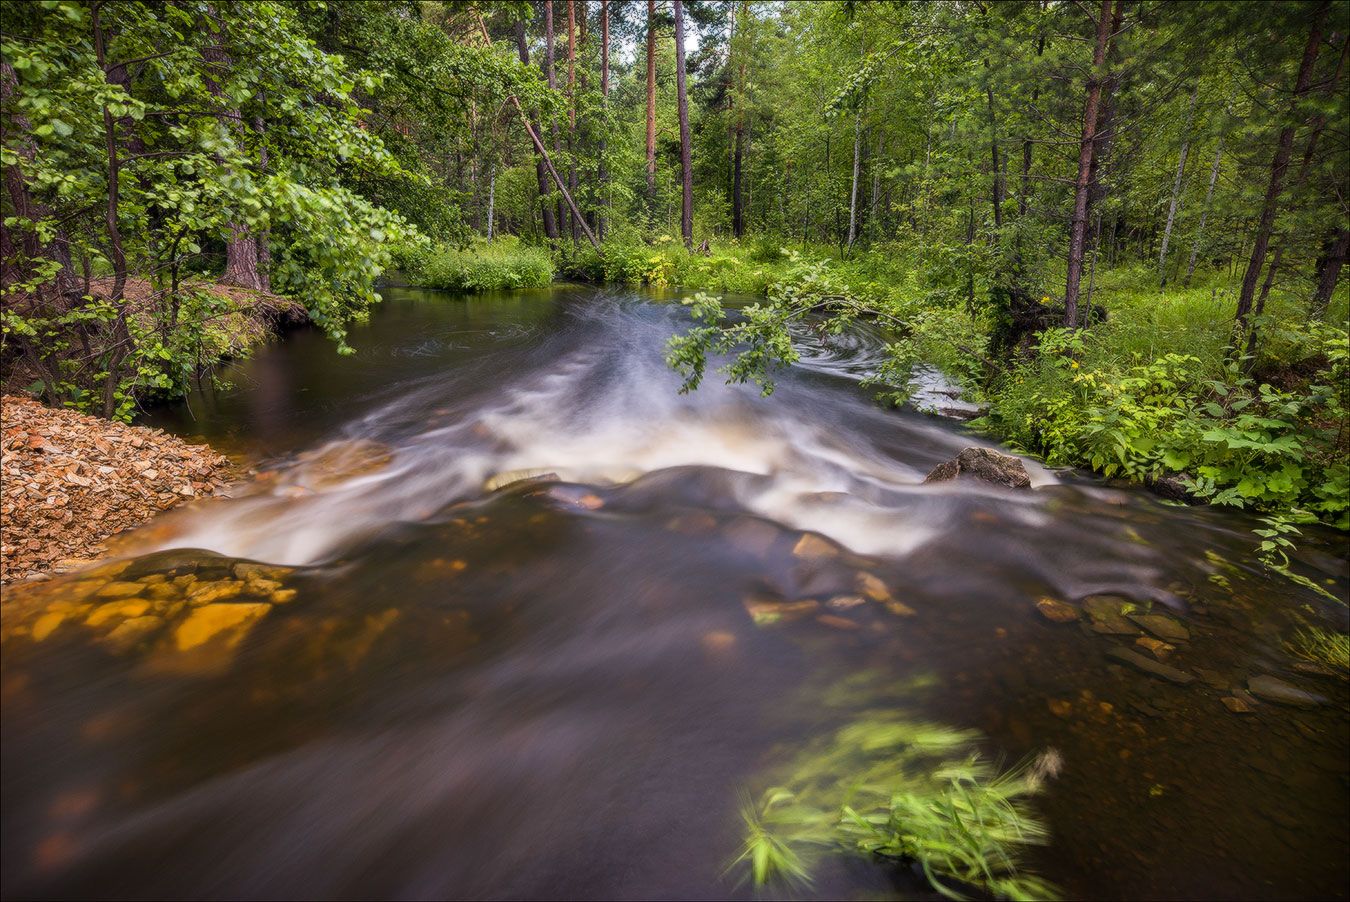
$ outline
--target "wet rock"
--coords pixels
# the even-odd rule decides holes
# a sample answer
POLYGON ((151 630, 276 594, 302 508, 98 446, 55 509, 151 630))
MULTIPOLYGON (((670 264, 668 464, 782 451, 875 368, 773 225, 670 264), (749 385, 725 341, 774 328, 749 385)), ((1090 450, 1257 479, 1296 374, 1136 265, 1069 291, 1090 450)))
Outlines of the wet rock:
POLYGON ((221 580, 208 582, 198 582, 192 585, 187 594, 188 602, 195 606, 206 605, 236 597, 244 592, 245 584, 241 582, 230 580, 221 580))
POLYGON ((1146 703, 1135 700, 1130 702, 1130 707, 1137 712, 1151 718, 1159 718, 1164 716, 1163 712, 1146 703))
POLYGON ((260 578, 256 579, 248 579, 246 585, 247 589, 250 593, 260 595, 266 595, 279 590, 283 588, 283 583, 274 579, 267 579, 260 578))
POLYGON ((1346 675, 1344 671, 1339 671, 1325 665, 1309 661, 1296 661, 1291 665, 1294 669, 1306 674, 1323 677, 1339 678, 1345 679, 1346 675))
POLYGON ((1308 708, 1315 707, 1326 702, 1325 698, 1303 690, 1272 676, 1262 675, 1248 679, 1247 688, 1254 695, 1264 700, 1286 705, 1308 708))
POLYGON ((1036 601, 1036 608, 1042 615, 1053 622, 1062 623, 1076 621, 1079 617, 1079 612, 1077 608, 1061 601, 1046 597, 1036 601))
POLYGON ((150 609, 150 602, 139 599, 118 601, 104 604, 96 608, 88 617, 85 622, 87 626, 98 626, 114 617, 138 617, 150 609))
POLYGON ((276 603, 284 603, 292 601, 298 595, 297 590, 293 589, 282 589, 272 592, 269 597, 271 602, 276 603))
POLYGON ((1153 660, 1123 647, 1116 646, 1106 650, 1106 655, 1113 659, 1130 665, 1152 676, 1180 685, 1185 685, 1194 681, 1195 677, 1185 672, 1153 660))
POLYGON ((1147 488, 1156 495, 1169 500, 1180 501, 1190 501, 1194 496, 1188 484, 1190 477, 1183 473, 1146 476, 1144 481, 1147 488))
POLYGON ((788 601, 761 594, 753 594, 743 599, 743 605, 756 624, 762 626, 794 621, 819 611, 820 604, 816 600, 788 601))
POLYGON ((144 590, 145 586, 137 582, 116 581, 107 584, 94 593, 97 597, 112 598, 128 597, 138 595, 144 590))
POLYGON ((256 621, 271 610, 271 605, 264 603, 244 604, 209 604, 196 609, 177 629, 174 634, 175 647, 179 651, 188 651, 214 640, 220 640, 230 647, 237 645, 256 621))
POLYGON ((834 610, 846 610, 857 606, 866 604, 866 600, 860 596, 852 595, 840 595, 828 599, 826 603, 827 607, 834 610))
POLYGON ((969 477, 1009 488, 1025 488, 1030 486, 1030 479, 1020 459, 988 448, 967 447, 954 459, 938 465, 924 480, 925 484, 952 480, 962 477, 969 477))
POLYGON ((158 618, 153 616, 141 616, 126 620, 108 634, 103 640, 105 644, 119 651, 126 651, 131 649, 162 625, 162 621, 158 618))
POLYGON ((521 469, 504 472, 493 476, 484 483, 483 489, 487 492, 493 492, 511 486, 526 482, 559 481, 559 476, 556 472, 546 469, 521 469))
POLYGON ((1122 607, 1129 604, 1128 600, 1108 595, 1094 595, 1083 598, 1082 603, 1091 620, 1091 628, 1093 632, 1108 635, 1138 635, 1139 629, 1121 614, 1122 607))
POLYGON ((682 514, 671 519, 667 524, 667 528, 675 532, 687 535, 695 535, 705 533, 715 528, 718 521, 712 516, 704 514, 682 514))
POLYGON ((1194 671, 1201 681, 1211 688, 1223 691, 1228 689, 1229 685, 1229 680, 1217 672, 1209 669, 1199 667, 1195 667, 1194 671))
POLYGON ((883 581, 872 573, 861 572, 856 575, 856 584, 859 591, 869 599, 882 602, 891 599, 892 595, 883 581))
POLYGON ((166 601, 181 595, 181 588, 170 583, 162 583, 149 586, 144 595, 154 601, 166 601))
POLYGON ((1148 637, 1139 637, 1136 641, 1136 645, 1145 649, 1155 658, 1160 661, 1166 660, 1175 649, 1175 647, 1160 640, 1148 637))
POLYGON ((836 629, 855 630, 860 628, 860 624, 852 620, 828 614, 824 614, 816 617, 816 621, 822 624, 836 629))
POLYGON ((738 518, 729 525, 725 531, 726 536, 733 546, 742 551, 759 556, 766 554, 775 542, 779 532, 777 528, 763 521, 750 518, 738 518))
POLYGON ((832 557, 838 555, 839 550, 836 546, 819 536, 809 533, 802 535, 792 550, 792 554, 797 557, 817 558, 824 557, 832 557))
POLYGON ((232 574, 235 578, 248 581, 257 580, 281 580, 288 575, 293 572, 290 568, 273 566, 251 562, 242 562, 234 565, 231 569, 232 574))
POLYGON ((1129 619, 1140 625, 1149 632, 1161 639, 1169 641, 1187 641, 1191 635, 1186 627, 1169 617, 1157 614, 1132 614, 1127 615, 1129 619))
POLYGON ((66 618, 66 612, 50 611, 39 618, 34 624, 31 630, 31 636, 36 641, 41 641, 47 638, 66 618))
POLYGON ((1253 713, 1256 709, 1245 700, 1235 696, 1226 696, 1220 700, 1228 709, 1234 713, 1253 713))
POLYGON ((888 611, 897 616, 911 617, 916 615, 916 611, 909 606, 895 599, 889 599, 883 602, 888 611))

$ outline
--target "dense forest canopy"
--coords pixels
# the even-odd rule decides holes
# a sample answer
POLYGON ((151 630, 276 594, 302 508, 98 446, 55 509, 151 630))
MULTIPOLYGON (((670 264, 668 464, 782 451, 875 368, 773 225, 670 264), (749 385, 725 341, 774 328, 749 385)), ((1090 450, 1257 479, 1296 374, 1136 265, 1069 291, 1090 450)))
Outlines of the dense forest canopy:
MULTIPOLYGON (((1204 333, 1213 350, 1189 376, 1154 341, 1135 357, 1198 385, 1227 364, 1242 363, 1215 402, 1229 420, 1234 387, 1258 396, 1262 361, 1333 375, 1345 367, 1342 273, 1349 249, 1350 125, 1344 87, 1350 7, 1346 0, 853 3, 711 2, 195 2, 191 0, 55 0, 5 6, 2 51, 5 375, 55 402, 126 416, 138 398, 180 394, 232 345, 229 317, 304 315, 342 343, 347 323, 377 301, 376 280, 393 265, 459 287, 517 284, 551 274, 768 292, 771 301, 731 328, 714 302, 697 308, 708 324, 673 349, 673 361, 696 385, 708 350, 748 349, 730 375, 762 381, 793 354, 786 328, 807 315, 880 317, 928 348, 948 370, 995 393, 1042 348, 1078 367, 1091 328, 1132 306, 1102 283, 1130 273, 1135 324, 1182 316, 1159 289, 1208 294, 1225 312, 1204 333), (465 275, 468 256, 501 275, 491 284, 465 275)), ((1322 456, 1344 456, 1344 408, 1326 407, 1332 388, 1303 385, 1302 418, 1332 432, 1322 456)), ((1132 477, 1162 459, 1121 439, 1145 464, 1114 451, 1132 477)), ((1052 452, 1057 438, 1042 430, 1020 440, 1052 452)), ((919 351, 903 342, 895 346, 897 374, 919 351)), ((1005 436, 1030 428, 1003 418, 1005 436)))

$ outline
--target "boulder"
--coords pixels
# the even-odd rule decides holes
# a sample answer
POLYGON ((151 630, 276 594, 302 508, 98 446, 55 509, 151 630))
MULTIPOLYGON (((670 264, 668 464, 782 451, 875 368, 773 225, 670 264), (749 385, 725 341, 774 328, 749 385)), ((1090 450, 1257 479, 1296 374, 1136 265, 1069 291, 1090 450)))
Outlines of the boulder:
POLYGON ((948 481, 962 477, 969 477, 1009 488, 1030 488, 1030 478, 1019 458, 986 448, 967 447, 956 458, 936 466, 925 480, 925 484, 930 483, 948 481))

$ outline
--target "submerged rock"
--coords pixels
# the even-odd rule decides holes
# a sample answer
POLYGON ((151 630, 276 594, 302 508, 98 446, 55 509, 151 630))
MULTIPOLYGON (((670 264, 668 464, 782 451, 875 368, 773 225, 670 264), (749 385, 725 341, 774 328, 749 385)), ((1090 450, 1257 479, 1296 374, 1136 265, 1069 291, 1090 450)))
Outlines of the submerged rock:
POLYGON ((1046 618, 1054 622, 1063 623, 1079 620, 1079 612, 1077 608, 1064 602, 1046 597, 1036 601, 1036 608, 1046 618))
POLYGON ((1307 708, 1315 707, 1326 702, 1325 698, 1298 688, 1272 676, 1264 675, 1251 678, 1247 681, 1248 690, 1254 695, 1264 700, 1281 704, 1307 708))
POLYGON ((1019 458, 987 448, 967 447, 956 458, 936 466, 923 482, 930 483, 954 480, 960 477, 970 477, 1009 488, 1030 488, 1030 478, 1019 458))
POLYGON ((1115 646, 1106 651, 1107 656, 1132 666, 1148 674, 1179 685, 1185 685, 1194 681, 1195 677, 1185 672, 1153 660, 1123 647, 1115 646))
POLYGON ((1251 713, 1255 711, 1252 705, 1246 701, 1236 696, 1230 696, 1221 698, 1221 702, 1233 713, 1251 713))
POLYGON ((1187 641, 1190 636, 1189 629, 1169 617, 1157 614, 1128 614, 1129 618, 1160 639, 1168 641, 1187 641))

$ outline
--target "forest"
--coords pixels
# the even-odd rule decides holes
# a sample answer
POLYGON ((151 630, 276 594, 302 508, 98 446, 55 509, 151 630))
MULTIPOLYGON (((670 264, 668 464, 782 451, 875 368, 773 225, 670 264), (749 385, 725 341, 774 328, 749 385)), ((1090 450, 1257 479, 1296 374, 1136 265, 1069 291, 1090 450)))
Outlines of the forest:
POLYGON ((5 896, 611 897, 791 893, 965 898, 1142 897, 1344 897, 1350 487, 1350 0, 371 0, 37 0, 0 5, 0 381, 3 391, 5 643, 5 896), (102 790, 75 786, 41 750, 65 746, 102 790), (826 848, 884 863, 884 879, 838 864, 826 848), (674 839, 650 812, 668 801, 691 828, 674 839), (209 824, 236 858, 203 853, 196 825, 209 824), (443 830, 464 846, 441 862, 426 837, 443 830), (630 871, 593 862, 648 859, 670 839, 670 857, 630 871), (130 723, 174 723, 136 746, 130 723), (1261 802, 1216 801, 1250 780, 1261 802), (603 842, 575 822, 615 826, 603 842))

